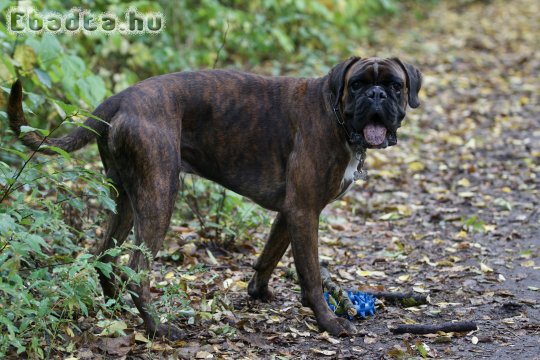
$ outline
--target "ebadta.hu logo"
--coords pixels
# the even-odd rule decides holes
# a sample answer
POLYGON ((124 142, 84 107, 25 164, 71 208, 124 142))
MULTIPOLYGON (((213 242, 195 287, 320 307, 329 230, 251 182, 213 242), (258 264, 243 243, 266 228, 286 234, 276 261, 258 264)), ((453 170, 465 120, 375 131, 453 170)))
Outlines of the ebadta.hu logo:
POLYGON ((75 8, 63 13, 56 11, 38 11, 32 7, 13 7, 8 10, 6 18, 7 23, 6 27, 9 32, 13 34, 37 34, 46 32, 56 34, 64 33, 69 34, 85 33, 89 35, 95 33, 113 33, 118 32, 124 34, 132 34, 136 35, 145 34, 156 34, 161 32, 165 27, 165 18, 162 13, 157 12, 147 13, 140 13, 136 8, 129 8, 124 14, 122 18, 110 12, 102 13, 96 13, 85 9, 75 8))

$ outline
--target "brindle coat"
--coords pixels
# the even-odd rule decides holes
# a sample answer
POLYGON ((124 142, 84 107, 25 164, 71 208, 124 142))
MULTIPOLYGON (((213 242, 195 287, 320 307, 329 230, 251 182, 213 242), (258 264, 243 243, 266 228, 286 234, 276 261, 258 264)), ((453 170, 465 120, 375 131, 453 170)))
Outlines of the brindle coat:
MULTIPOLYGON (((318 221, 322 209, 339 195, 345 186, 343 177, 354 151, 345 136, 346 130, 338 124, 332 106, 338 98, 339 111, 349 132, 361 130, 368 121, 378 121, 388 129, 390 143, 405 114, 407 104, 417 108, 421 77, 417 69, 396 59, 360 58, 353 57, 334 67, 328 75, 318 78, 269 77, 229 70, 218 70, 175 73, 149 78, 105 100, 93 113, 111 125, 90 118, 84 123, 100 135, 83 128, 77 128, 64 137, 43 139, 38 133, 26 133, 21 140, 32 149, 37 150, 40 143, 56 146, 69 152, 79 149, 95 138, 107 174, 114 182, 119 194, 114 193, 118 213, 110 215, 106 233, 97 252, 101 253, 125 240, 134 225, 136 244, 144 243, 154 256, 160 248, 170 221, 182 171, 200 175, 251 199, 265 208, 278 212, 265 247, 254 267, 255 273, 249 284, 248 292, 252 297, 266 300, 272 297, 268 284, 272 272, 290 244, 300 281, 303 303, 312 308, 320 328, 336 335, 355 332, 349 320, 338 318, 331 312, 323 299, 318 258, 318 221), (373 86, 384 88, 388 95, 382 103, 382 110, 373 116, 366 91, 373 86), (403 86, 403 92, 391 90, 396 81, 403 86)), ((132 283, 129 288, 139 296, 132 296, 149 333, 177 338, 181 333, 175 326, 159 323, 146 305, 151 300, 147 281, 138 286, 132 283)), ((19 135, 21 126, 27 124, 22 109, 22 85, 18 80, 13 86, 8 105, 8 113, 12 129, 19 135)), ((138 251, 130 256, 129 266, 135 270, 149 269, 148 259, 138 251)), ((105 295, 112 298, 118 295, 113 281, 100 273, 100 279, 105 295)), ((54 155, 51 150, 41 147, 39 151, 54 155)))

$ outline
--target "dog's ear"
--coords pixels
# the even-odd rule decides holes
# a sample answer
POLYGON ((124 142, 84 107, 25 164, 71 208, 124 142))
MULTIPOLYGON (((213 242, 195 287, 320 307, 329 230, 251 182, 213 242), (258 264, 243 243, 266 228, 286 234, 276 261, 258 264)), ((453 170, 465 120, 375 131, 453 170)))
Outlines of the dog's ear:
POLYGON ((345 78, 348 71, 352 65, 362 58, 354 56, 349 58, 345 61, 340 63, 332 68, 329 73, 329 79, 330 89, 332 93, 335 97, 333 106, 336 108, 339 104, 344 90, 346 80, 345 78))
POLYGON ((398 63, 406 75, 406 83, 408 94, 408 103, 411 108, 416 108, 420 105, 419 101, 418 96, 422 83, 422 75, 420 71, 414 66, 403 62, 398 58, 393 58, 394 61, 398 63))

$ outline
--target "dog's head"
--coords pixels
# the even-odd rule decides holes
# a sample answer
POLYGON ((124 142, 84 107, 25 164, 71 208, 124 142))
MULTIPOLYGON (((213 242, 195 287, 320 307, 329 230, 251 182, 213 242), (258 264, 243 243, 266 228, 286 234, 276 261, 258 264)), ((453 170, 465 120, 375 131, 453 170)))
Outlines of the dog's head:
POLYGON ((397 131, 406 113, 407 104, 414 109, 419 106, 418 94, 422 83, 422 76, 419 70, 413 66, 402 62, 397 58, 365 58, 351 57, 346 61, 334 66, 329 75, 329 81, 333 104, 340 112, 346 127, 355 133, 359 143, 366 148, 383 148, 397 144, 397 131))

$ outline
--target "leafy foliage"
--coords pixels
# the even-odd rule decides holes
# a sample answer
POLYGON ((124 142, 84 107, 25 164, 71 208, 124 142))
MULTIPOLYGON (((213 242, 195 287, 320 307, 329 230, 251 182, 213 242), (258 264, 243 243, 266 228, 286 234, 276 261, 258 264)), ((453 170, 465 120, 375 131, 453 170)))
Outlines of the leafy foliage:
MULTIPOLYGON (((78 239, 85 236, 84 231, 78 230, 64 222, 63 216, 65 205, 80 211, 84 210, 84 200, 93 199, 105 207, 114 210, 114 205, 108 197, 110 185, 103 176, 72 160, 68 154, 51 164, 47 158, 37 159, 18 150, 7 148, 2 143, 2 148, 23 161, 19 168, 10 167, 6 162, 1 161, 0 184, 2 188, 0 195, 0 296, 2 305, 0 309, 0 322, 2 330, 0 337, 0 354, 5 354, 11 345, 19 353, 23 352, 38 357, 48 357, 42 339, 46 336, 55 343, 60 333, 75 327, 71 319, 78 314, 87 315, 94 305, 94 300, 97 296, 94 266, 99 259, 87 254, 77 243, 78 239), (84 184, 84 190, 78 189, 77 185, 84 184)), ((93 227, 86 227, 87 232, 93 227)))

